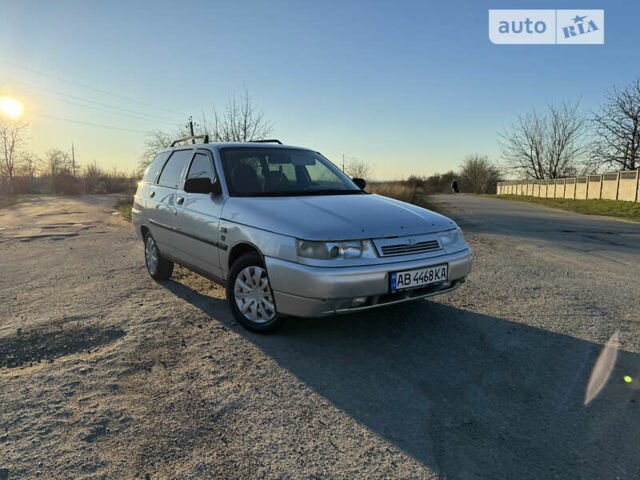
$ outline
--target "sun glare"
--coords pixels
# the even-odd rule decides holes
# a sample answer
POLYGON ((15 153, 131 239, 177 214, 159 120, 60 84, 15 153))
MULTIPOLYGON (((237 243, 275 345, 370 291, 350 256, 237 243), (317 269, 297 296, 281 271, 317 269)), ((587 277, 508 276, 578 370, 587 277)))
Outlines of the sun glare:
POLYGON ((12 118, 17 118, 21 116, 23 112, 23 105, 17 100, 13 98, 9 97, 0 97, 0 112, 5 115, 12 118))

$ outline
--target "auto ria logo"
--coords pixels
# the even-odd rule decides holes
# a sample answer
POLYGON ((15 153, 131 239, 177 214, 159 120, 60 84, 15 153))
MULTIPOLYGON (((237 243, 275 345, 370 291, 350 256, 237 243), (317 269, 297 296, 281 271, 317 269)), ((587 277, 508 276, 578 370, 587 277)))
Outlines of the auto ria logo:
POLYGON ((584 35, 599 30, 599 28, 593 20, 589 20, 588 22, 585 22, 588 16, 586 15, 582 16, 576 15, 573 19, 573 25, 562 27, 563 34, 565 39, 566 39, 580 35, 584 35))
POLYGON ((492 43, 497 44, 604 44, 604 10, 489 10, 489 37, 492 43))

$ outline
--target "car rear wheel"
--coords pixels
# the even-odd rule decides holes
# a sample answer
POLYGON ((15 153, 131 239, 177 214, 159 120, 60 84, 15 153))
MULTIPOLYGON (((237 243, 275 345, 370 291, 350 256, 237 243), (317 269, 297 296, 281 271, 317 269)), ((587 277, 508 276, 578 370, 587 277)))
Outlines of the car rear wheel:
POLYGON ((151 234, 147 232, 144 237, 145 241, 145 261, 149 275, 154 279, 158 281, 163 281, 169 279, 173 273, 174 263, 161 256, 155 241, 151 234))
POLYGON ((247 253, 239 258, 232 266, 227 284, 227 298, 233 314, 237 321, 246 328, 253 331, 264 333, 273 331, 280 327, 284 321, 283 316, 278 315, 266 269, 260 256, 256 253, 247 253))

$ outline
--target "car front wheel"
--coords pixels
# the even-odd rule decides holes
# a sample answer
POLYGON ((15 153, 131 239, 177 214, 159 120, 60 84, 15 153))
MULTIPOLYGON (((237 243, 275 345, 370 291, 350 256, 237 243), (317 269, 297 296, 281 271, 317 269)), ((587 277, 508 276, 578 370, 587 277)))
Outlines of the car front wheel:
POLYGON ((247 253, 238 259, 231 268, 227 285, 227 298, 233 314, 237 321, 246 328, 253 331, 263 333, 274 331, 281 326, 284 320, 277 312, 266 269, 258 253, 247 253))

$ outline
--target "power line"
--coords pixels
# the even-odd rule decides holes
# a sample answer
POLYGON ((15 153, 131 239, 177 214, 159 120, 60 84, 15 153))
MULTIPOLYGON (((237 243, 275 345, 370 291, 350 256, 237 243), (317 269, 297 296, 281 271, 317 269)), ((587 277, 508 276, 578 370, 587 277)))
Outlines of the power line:
POLYGON ((150 132, 145 130, 129 128, 100 124, 71 119, 59 117, 42 113, 33 112, 30 114, 37 116, 62 121, 95 127, 130 132, 143 133, 145 134, 150 132))
POLYGON ((170 110, 165 107, 158 106, 121 95, 110 92, 77 82, 69 80, 44 72, 28 67, 23 66, 0 58, 0 62, 17 68, 51 78, 56 80, 100 93, 132 102, 141 105, 162 110, 179 115, 186 116, 182 113, 170 110))
POLYGON ((28 90, 30 94, 52 99, 55 101, 78 106, 100 112, 104 112, 108 114, 118 115, 129 118, 133 120, 157 121, 159 120, 165 123, 169 123, 173 125, 183 125, 180 122, 166 119, 158 119, 158 117, 148 116, 146 114, 130 113, 124 113, 114 109, 110 110, 111 107, 101 107, 90 105, 80 102, 59 98, 56 96, 34 91, 28 90))
POLYGON ((103 111, 114 114, 123 115, 123 114, 113 110, 119 110, 126 113, 126 115, 133 115, 147 119, 158 120, 175 124, 182 124, 179 121, 139 111, 111 105, 86 98, 64 93, 50 88, 40 86, 8 77, 0 75, 0 79, 4 79, 22 85, 26 86, 30 93, 53 99, 57 101, 63 102, 103 111), (96 104, 104 108, 97 107, 59 98, 55 96, 34 91, 33 89, 41 90, 52 93, 58 96, 66 97, 82 101, 83 102, 96 104))

